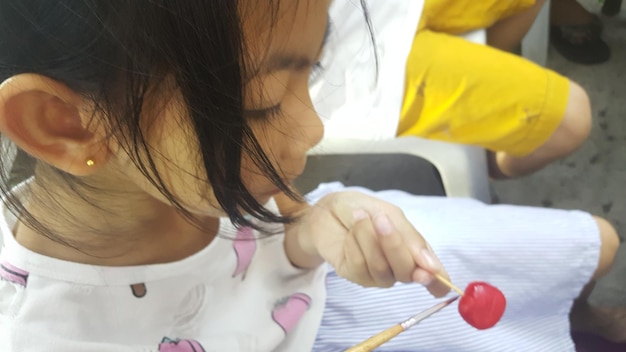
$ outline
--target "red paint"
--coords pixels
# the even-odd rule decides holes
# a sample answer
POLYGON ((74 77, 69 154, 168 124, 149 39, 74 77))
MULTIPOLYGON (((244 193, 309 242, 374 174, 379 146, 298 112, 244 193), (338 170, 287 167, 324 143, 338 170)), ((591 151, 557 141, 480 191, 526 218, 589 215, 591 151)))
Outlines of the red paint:
POLYGON ((496 324, 501 318, 505 310, 506 304, 506 300, 502 292, 497 288, 485 282, 471 282, 466 288, 464 294, 461 298, 458 306, 459 312, 465 321, 474 327, 481 330, 490 328, 496 324))

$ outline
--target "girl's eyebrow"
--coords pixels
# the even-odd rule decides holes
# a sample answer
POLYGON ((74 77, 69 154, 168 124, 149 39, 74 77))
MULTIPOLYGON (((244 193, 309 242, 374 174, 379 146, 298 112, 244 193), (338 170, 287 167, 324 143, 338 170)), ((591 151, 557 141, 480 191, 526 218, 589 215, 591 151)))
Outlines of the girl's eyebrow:
POLYGON ((302 55, 286 53, 279 53, 270 57, 267 64, 266 73, 270 73, 275 71, 288 70, 301 70, 312 66, 316 63, 328 40, 331 30, 332 24, 330 18, 327 17, 325 33, 321 42, 318 50, 314 58, 309 57, 302 55))

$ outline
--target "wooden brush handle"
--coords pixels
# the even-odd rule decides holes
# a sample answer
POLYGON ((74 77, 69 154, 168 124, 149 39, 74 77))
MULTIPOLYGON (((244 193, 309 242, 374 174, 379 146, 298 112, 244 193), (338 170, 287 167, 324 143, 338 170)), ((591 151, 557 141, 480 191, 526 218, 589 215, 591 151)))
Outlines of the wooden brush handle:
POLYGON ((403 327, 399 323, 389 328, 350 348, 344 352, 368 352, 381 345, 398 335, 404 331, 403 327))

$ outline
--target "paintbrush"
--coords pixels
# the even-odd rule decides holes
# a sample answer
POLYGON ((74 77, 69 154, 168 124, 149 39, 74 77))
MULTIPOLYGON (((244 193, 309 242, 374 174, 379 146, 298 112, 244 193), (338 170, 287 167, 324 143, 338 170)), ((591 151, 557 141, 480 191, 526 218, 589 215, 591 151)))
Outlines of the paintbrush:
POLYGON ((456 296, 445 301, 439 303, 417 314, 406 320, 387 329, 348 349, 344 352, 364 352, 371 351, 375 348, 378 347, 396 336, 412 327, 450 304, 460 297, 456 296))

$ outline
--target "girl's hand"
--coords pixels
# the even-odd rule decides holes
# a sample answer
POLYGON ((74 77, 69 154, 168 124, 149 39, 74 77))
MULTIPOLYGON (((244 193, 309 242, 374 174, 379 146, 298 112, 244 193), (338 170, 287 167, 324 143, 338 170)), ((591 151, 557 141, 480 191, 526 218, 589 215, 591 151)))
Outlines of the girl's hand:
POLYGON ((416 282, 425 285, 433 295, 439 297, 444 295, 450 290, 435 278, 432 273, 439 273, 447 277, 445 270, 419 232, 412 226, 398 207, 373 197, 357 192, 340 192, 330 194, 319 200, 317 204, 307 209, 296 223, 289 226, 287 236, 297 235, 300 248, 312 255, 314 251, 335 268, 338 275, 363 286, 391 287, 395 282, 416 282))

